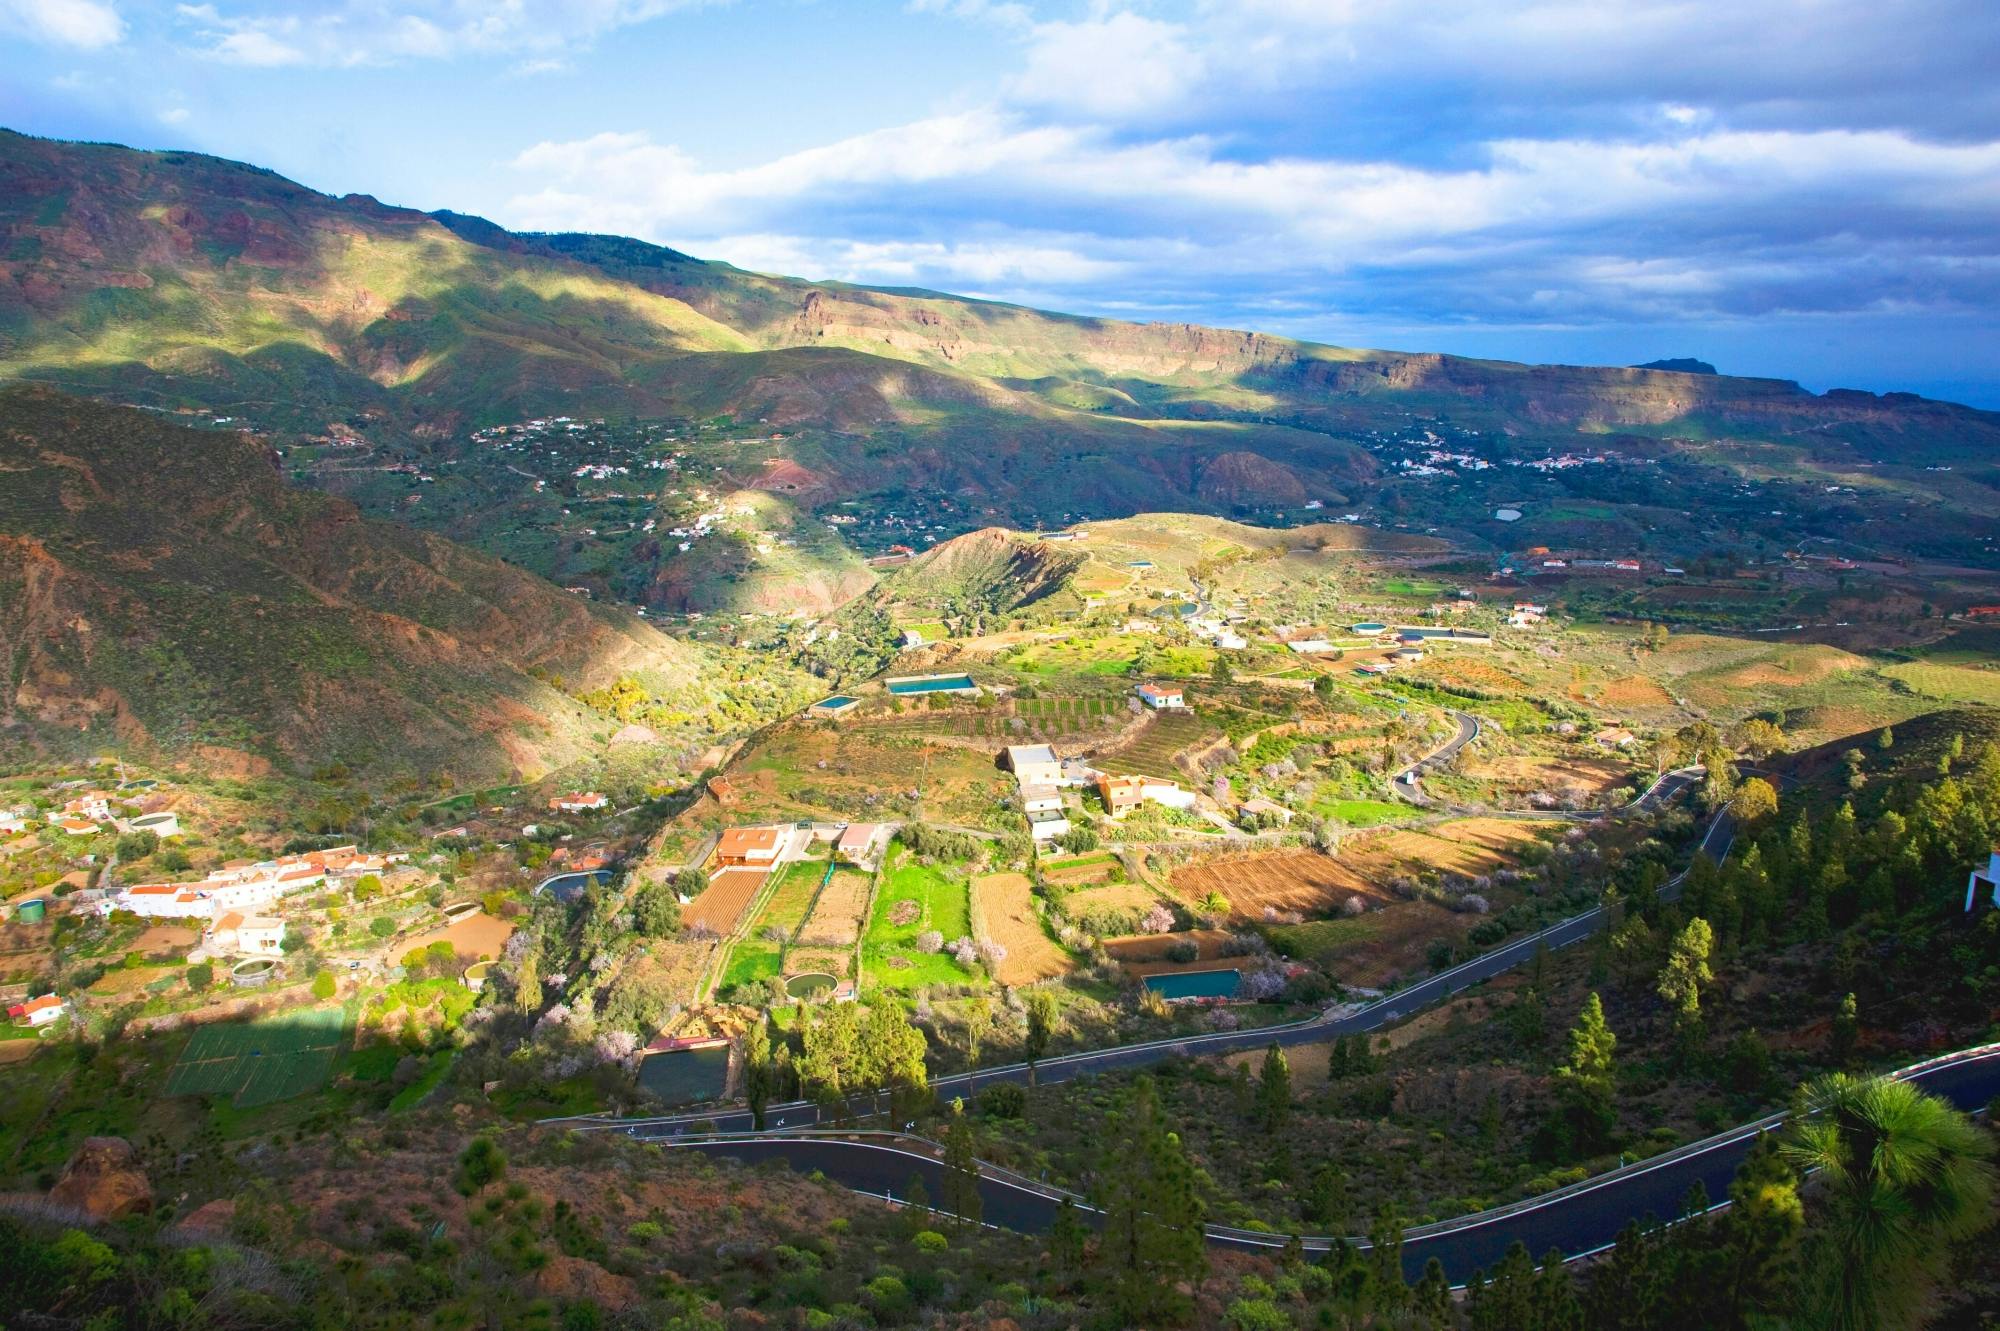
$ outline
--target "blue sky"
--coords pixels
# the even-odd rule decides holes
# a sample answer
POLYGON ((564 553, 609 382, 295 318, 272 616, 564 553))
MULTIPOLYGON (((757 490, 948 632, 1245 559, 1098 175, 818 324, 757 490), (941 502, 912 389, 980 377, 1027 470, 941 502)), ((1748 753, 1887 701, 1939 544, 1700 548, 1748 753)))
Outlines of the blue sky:
POLYGON ((620 231, 762 270, 980 294, 1085 313, 1251 327, 1329 342, 1614 365, 1679 354, 1821 387, 1902 388, 2000 408, 2000 7, 1987 0, 1518 0, 1086 0, 1069 3, 997 0, 321 0, 0 0, 0 123, 32 133, 197 149, 267 165, 314 188, 483 214, 514 228, 620 231))

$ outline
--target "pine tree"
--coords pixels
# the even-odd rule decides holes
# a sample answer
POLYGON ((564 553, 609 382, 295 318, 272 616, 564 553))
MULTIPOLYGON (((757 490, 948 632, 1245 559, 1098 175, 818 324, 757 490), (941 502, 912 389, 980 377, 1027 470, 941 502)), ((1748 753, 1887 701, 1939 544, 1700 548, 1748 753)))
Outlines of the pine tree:
POLYGON ((1831 1025, 1829 1048, 1830 1057, 1836 1066, 1845 1067, 1851 1063, 1858 1041, 1860 1027, 1856 995, 1852 991, 1843 997, 1831 1025))
POLYGON ((1582 1006, 1577 1025, 1569 1033, 1569 1057, 1555 1072, 1556 1082, 1564 1100, 1567 1122, 1575 1145, 1585 1151, 1597 1150, 1607 1139, 1614 1120, 1616 1038, 1605 1019, 1600 997, 1593 991, 1582 1006))
POLYGON ((1266 1133, 1279 1134, 1288 1130, 1291 1111, 1291 1079, 1288 1062, 1280 1046, 1275 1041, 1269 1046, 1262 1065, 1258 1093, 1259 1115, 1262 1127, 1266 1133))
POLYGON ((1673 1011, 1675 1025, 1685 1050, 1691 1050, 1699 1041, 1701 1030, 1701 988, 1714 979, 1709 963, 1713 947, 1713 932, 1707 921, 1696 917, 1674 938, 1659 978, 1657 992, 1673 1011))
POLYGON ((944 1138, 944 1208, 955 1216, 960 1224, 978 1224, 983 1217, 983 1202, 980 1189, 980 1176, 970 1125, 963 1113, 963 1101, 954 1101, 951 1120, 944 1138))
POLYGON ((752 1020, 745 1033, 743 1050, 745 1095, 753 1117, 753 1130, 762 1131, 765 1126, 766 1109, 771 1098, 773 1075, 771 1063, 771 1043, 765 1019, 761 1016, 752 1020))
POLYGON ((1130 1324, 1177 1320, 1187 1312, 1190 1301, 1181 1285, 1198 1283, 1207 1271, 1206 1239, 1202 1227, 1203 1208, 1196 1193, 1194 1176, 1179 1137, 1167 1128, 1151 1077, 1139 1077, 1117 1124, 1113 1156, 1103 1176, 1105 1222, 1100 1254, 1116 1311, 1130 1324))
POLYGON ((1050 1260, 1058 1279, 1066 1286, 1074 1282, 1083 1272, 1088 1231, 1071 1198, 1066 1196, 1060 1201, 1050 1233, 1050 1260))

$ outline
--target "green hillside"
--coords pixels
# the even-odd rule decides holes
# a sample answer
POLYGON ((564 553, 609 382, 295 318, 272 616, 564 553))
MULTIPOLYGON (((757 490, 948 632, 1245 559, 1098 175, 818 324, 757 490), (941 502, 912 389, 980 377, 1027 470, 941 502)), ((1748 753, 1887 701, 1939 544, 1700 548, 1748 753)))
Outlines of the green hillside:
POLYGON ((349 503, 283 486, 267 450, 239 434, 191 430, 146 414, 25 387, 0 392, 0 640, 11 672, 0 705, 11 747, 91 754, 108 747, 174 759, 195 755, 252 769, 309 770, 323 766, 450 773, 461 779, 537 775, 590 754, 636 709, 661 733, 694 739, 753 721, 797 700, 806 683, 780 666, 737 664, 721 653, 678 643, 623 611, 566 593, 528 573, 423 532, 362 518, 349 503))

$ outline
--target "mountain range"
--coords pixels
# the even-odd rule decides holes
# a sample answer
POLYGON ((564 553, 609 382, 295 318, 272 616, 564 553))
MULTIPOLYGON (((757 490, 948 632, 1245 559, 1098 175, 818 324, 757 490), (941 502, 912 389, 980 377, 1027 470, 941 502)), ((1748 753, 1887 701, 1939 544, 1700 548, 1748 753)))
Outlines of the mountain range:
MULTIPOLYGON (((459 765, 483 776, 543 772, 594 750, 607 718, 582 698, 617 684, 668 729, 695 735, 762 716, 806 684, 745 671, 720 648, 671 638, 608 602, 681 610, 827 613, 878 585, 865 557, 897 542, 1170 511, 1289 523, 1308 508, 1436 535, 1479 557, 1538 542, 1668 551, 1865 532, 1871 553, 1982 560, 1999 490, 2000 415, 1935 401, 1720 375, 1692 359, 1634 368, 1547 366, 1316 345, 1252 332, 1077 317, 950 295, 760 275, 629 238, 512 232, 477 217, 319 194, 266 170, 199 154, 52 141, 0 131, 0 382, 23 384, 0 399, 0 490, 12 687, 0 714, 40 736, 237 752, 307 770, 319 762, 459 765), (1514 467, 1574 451, 1655 468, 1581 479, 1514 467), (581 434, 582 460, 535 434, 554 420, 581 434), (1477 461, 1419 466, 1437 446, 1477 461), (664 467, 666 488, 623 478, 664 467)), ((996 605, 1040 597, 1065 575, 1062 559, 993 536, 954 549, 935 588, 906 572, 876 597, 996 605)))

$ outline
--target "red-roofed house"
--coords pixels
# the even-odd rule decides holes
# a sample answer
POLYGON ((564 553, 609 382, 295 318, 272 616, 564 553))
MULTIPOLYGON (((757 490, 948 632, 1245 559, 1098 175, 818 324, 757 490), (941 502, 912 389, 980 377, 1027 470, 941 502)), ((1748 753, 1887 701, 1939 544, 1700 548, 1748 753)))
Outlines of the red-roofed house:
POLYGON ((746 867, 768 869, 776 863, 781 843, 781 830, 774 827, 730 828, 721 834, 714 855, 715 863, 720 867, 746 867))
POLYGON ((842 829, 835 846, 837 856, 846 863, 871 868, 886 830, 881 823, 851 823, 842 829))
POLYGON ((608 802, 606 796, 599 792, 593 791, 560 795, 550 800, 549 807, 554 810, 566 813, 580 813, 594 811, 604 808, 608 802))
POLYGON ((59 1019, 66 1010, 66 1004, 56 994, 51 993, 8 1007, 8 1016, 17 1023, 33 1028, 43 1027, 59 1019))
POLYGON ((1185 709, 1185 702, 1183 690, 1177 686, 1144 683, 1137 686, 1135 692, 1144 704, 1153 709, 1158 710, 1185 709))

